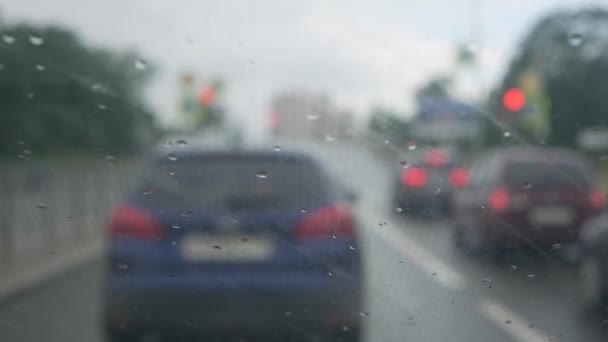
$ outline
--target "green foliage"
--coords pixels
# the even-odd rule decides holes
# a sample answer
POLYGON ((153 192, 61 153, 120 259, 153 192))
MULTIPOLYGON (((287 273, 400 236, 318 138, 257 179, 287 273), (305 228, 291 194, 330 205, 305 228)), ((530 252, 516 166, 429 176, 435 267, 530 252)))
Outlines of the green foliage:
POLYGON ((384 139, 389 140, 393 146, 404 146, 409 139, 410 131, 409 123, 398 114, 382 108, 374 108, 372 112, 368 126, 370 133, 375 135, 380 136, 384 139))
POLYGON ((24 146, 17 146, 21 140, 28 149, 38 153, 71 150, 111 153, 125 152, 135 149, 154 130, 155 122, 150 112, 142 106, 141 93, 143 87, 152 74, 152 68, 142 61, 138 61, 134 52, 116 53, 103 49, 88 47, 73 33, 62 28, 52 27, 40 28, 27 25, 5 27, 0 45, 0 107, 2 111, 0 118, 0 154, 15 155, 24 146))
MULTIPOLYGON (((608 89, 608 12, 602 9, 587 9, 574 12, 566 11, 554 12, 539 20, 522 42, 520 52, 513 60, 500 86, 494 91, 489 100, 490 113, 503 122, 513 126, 518 127, 509 116, 518 117, 506 112, 502 107, 500 99, 504 91, 510 87, 517 86, 522 74, 531 71, 540 76, 540 82, 549 105, 549 135, 547 144, 575 147, 578 130, 582 128, 608 125, 608 105, 605 99, 608 89)), ((486 132, 487 143, 498 143, 499 139, 491 138, 492 132, 486 132)), ((526 136, 527 132, 518 132, 526 136)))

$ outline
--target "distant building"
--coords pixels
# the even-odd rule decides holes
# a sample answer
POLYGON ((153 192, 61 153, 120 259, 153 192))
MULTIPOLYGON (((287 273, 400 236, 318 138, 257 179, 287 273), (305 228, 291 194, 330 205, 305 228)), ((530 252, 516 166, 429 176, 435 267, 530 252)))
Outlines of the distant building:
POLYGON ((275 97, 272 103, 273 116, 272 121, 274 136, 282 138, 305 139, 322 139, 327 135, 336 135, 333 115, 330 114, 330 103, 329 98, 326 94, 303 91, 292 91, 280 94, 275 97))

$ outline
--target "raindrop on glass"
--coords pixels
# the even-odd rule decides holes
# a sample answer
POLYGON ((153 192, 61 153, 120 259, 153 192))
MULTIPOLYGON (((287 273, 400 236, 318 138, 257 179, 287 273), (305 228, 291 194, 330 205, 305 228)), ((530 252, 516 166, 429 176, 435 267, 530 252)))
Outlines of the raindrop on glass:
POLYGON ((406 145, 407 149, 411 151, 416 149, 417 145, 415 141, 410 141, 412 140, 408 141, 406 145))
POLYGON ((214 244, 213 249, 217 250, 221 250, 222 249, 221 246, 217 245, 215 245, 214 244))
POLYGON ((522 183, 522 187, 524 190, 528 190, 531 189, 532 186, 530 182, 525 181, 525 182, 522 183))
POLYGON ((120 262, 116 264, 116 268, 119 270, 124 270, 128 269, 128 265, 126 263, 120 262))
POLYGON ((107 108, 107 106, 103 104, 98 104, 97 107, 101 110, 106 110, 107 108))
POLYGON ((134 64, 137 69, 139 70, 143 70, 147 68, 147 62, 141 59, 137 59, 134 64))
POLYGON ((26 156, 22 154, 21 154, 17 155, 18 160, 19 159, 23 159, 21 160, 26 159, 26 156))
POLYGON ((516 271, 518 268, 519 267, 515 265, 511 265, 510 268, 511 271, 516 271))
POLYGON ((556 243, 552 245, 552 250, 554 250, 561 249, 562 247, 562 245, 558 243, 556 243))
POLYGON ((333 277, 334 273, 333 275, 333 272, 329 271, 331 272, 328 272, 328 276, 333 277))
POLYGON ((337 239, 337 235, 333 234, 335 235, 332 235, 332 239, 337 239))
POLYGON ((188 210, 180 210, 179 212, 181 216, 186 217, 190 217, 192 214, 192 212, 188 210))
POLYGON ((262 179, 264 179, 268 177, 268 173, 265 171, 260 171, 256 172, 256 177, 262 179))
POLYGON ((507 138, 511 136, 511 133, 508 131, 507 131, 503 133, 503 136, 507 138))
POLYGON ((302 213, 306 213, 307 211, 307 209, 306 208, 302 208, 301 211, 302 213))
POLYGON ((29 150, 24 150, 23 149, 22 154, 26 155, 30 155, 33 153, 29 150))
POLYGON ((436 187, 435 192, 436 193, 441 193, 442 189, 440 187, 436 187))
POLYGON ((171 176, 175 176, 175 172, 171 171, 170 171, 167 173, 171 176))
POLYGON ((169 153, 168 155, 167 153, 167 159, 171 161, 175 161, 177 160, 177 156, 173 153, 169 153))
POLYGON ((505 324, 510 324, 513 322, 510 320, 505 320, 505 324))
POLYGON ((397 213, 400 213, 404 210, 400 207, 396 207, 395 210, 397 213))
POLYGON ((148 195, 152 194, 152 190, 150 189, 145 189, 143 192, 144 195, 148 195))
POLYGON ((385 144, 389 144, 391 142, 387 139, 385 140, 384 141, 385 144))
POLYGON ((44 202, 39 202, 36 206, 37 208, 41 209, 45 209, 49 206, 44 202))
POLYGON ((107 161, 112 162, 116 160, 116 157, 111 155, 106 155, 105 158, 107 161))
POLYGON ((174 224, 171 224, 171 228, 176 229, 180 229, 181 227, 181 225, 176 223, 172 223, 174 224))
POLYGON ((23 141, 17 141, 17 145, 25 145, 25 142, 23 141))
POLYGON ((328 134, 325 135, 325 140, 329 142, 332 142, 336 140, 336 137, 333 135, 328 133, 328 134))
POLYGON ((40 37, 42 36, 30 35, 29 38, 30 43, 37 46, 42 45, 44 42, 44 38, 40 37))
POLYGON ((584 36, 581 34, 577 32, 573 32, 568 35, 568 43, 573 47, 577 47, 581 45, 584 41, 584 36))
POLYGON ((103 91, 104 87, 101 84, 97 83, 93 83, 91 86, 91 90, 94 92, 99 92, 103 91))
POLYGON ((409 168, 410 164, 406 161, 401 161, 398 163, 402 166, 401 167, 405 169, 405 168, 409 168))
POLYGON ((319 117, 320 116, 316 113, 311 113, 306 116, 307 119, 312 121, 313 120, 317 120, 319 117))
POLYGON ((278 145, 275 145, 274 147, 274 151, 280 151, 281 149, 282 148, 278 145))
POLYGON ((356 248, 355 247, 351 245, 350 247, 349 245, 349 249, 351 250, 355 250, 356 248))
POLYGON ((35 68, 36 68, 37 71, 44 71, 46 69, 44 65, 40 64, 36 64, 35 68))
POLYGON ((530 279, 534 279, 535 277, 535 275, 533 274, 529 274, 526 276, 530 279))
POLYGON ((185 140, 181 139, 176 141, 177 146, 182 147, 184 147, 188 145, 188 142, 185 140))
POLYGON ((369 315, 369 313, 367 312, 360 312, 360 316, 363 317, 368 317, 369 315))
POLYGON ((3 34, 2 38, 4 42, 8 44, 12 44, 16 42, 16 39, 12 36, 8 34, 3 34))
POLYGON ((289 311, 288 311, 283 314, 287 317, 292 316, 292 313, 289 311))
POLYGON ((170 140, 165 140, 164 142, 163 140, 163 144, 165 147, 169 147, 173 145, 173 142, 169 141, 170 140))
POLYGON ((491 279, 489 278, 485 278, 481 280, 483 281, 481 282, 487 283, 491 283, 491 279))

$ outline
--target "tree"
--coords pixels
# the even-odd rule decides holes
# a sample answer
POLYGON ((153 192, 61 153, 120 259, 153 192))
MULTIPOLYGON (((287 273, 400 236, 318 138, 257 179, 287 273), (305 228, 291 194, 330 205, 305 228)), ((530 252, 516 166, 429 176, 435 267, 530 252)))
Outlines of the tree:
POLYGON ((585 9, 576 12, 562 11, 551 13, 542 19, 535 25, 522 42, 520 52, 512 61, 504 78, 489 100, 491 112, 496 119, 515 128, 522 129, 519 133, 532 139, 537 138, 529 126, 523 125, 525 114, 515 115, 506 112, 498 99, 508 88, 521 85, 523 77, 529 74, 537 75, 547 106, 546 142, 554 145, 575 146, 578 129, 583 128, 608 125, 608 106, 603 98, 608 90, 608 80, 605 76, 608 69, 608 12, 601 9, 585 9))
POLYGON ((141 91, 154 70, 145 61, 138 59, 134 52, 118 53, 86 46, 73 32, 57 27, 46 27, 42 28, 26 25, 18 25, 4 28, 0 48, 0 106, 3 112, 0 116, 0 154, 16 155, 24 143, 29 150, 41 153, 77 148, 82 151, 98 151, 106 153, 113 153, 132 150, 142 143, 142 139, 155 129, 155 121, 149 110, 141 102, 141 91))

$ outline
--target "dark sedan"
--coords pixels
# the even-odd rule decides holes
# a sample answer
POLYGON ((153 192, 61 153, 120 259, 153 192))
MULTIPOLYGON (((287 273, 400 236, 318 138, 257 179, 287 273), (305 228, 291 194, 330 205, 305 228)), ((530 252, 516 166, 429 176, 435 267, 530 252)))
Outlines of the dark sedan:
POLYGON ((479 158, 472 167, 472 182, 470 186, 455 193, 453 197, 453 222, 457 244, 470 251, 477 252, 484 250, 499 250, 503 247, 528 247, 539 249, 577 241, 582 224, 606 205, 606 194, 598 188, 598 179, 593 169, 584 158, 575 152, 558 149, 536 148, 518 148, 514 147, 494 150, 479 158))
POLYGON ((450 210, 450 196, 453 189, 469 185, 469 170, 458 165, 459 161, 458 154, 454 150, 438 148, 424 150, 407 152, 399 158, 393 191, 393 209, 399 212, 414 214, 448 214, 450 210))

